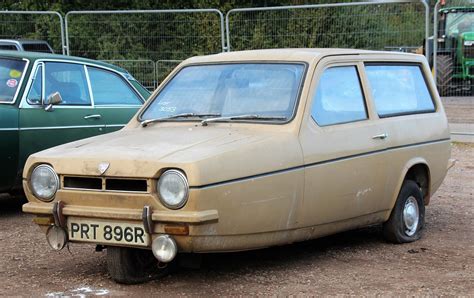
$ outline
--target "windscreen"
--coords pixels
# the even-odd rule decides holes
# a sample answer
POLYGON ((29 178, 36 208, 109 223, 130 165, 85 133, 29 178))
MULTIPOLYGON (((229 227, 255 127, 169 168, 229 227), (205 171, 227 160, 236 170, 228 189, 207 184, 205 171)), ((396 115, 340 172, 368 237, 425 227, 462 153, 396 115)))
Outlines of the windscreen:
POLYGON ((451 12, 447 14, 446 27, 448 36, 452 36, 458 34, 469 32, 474 32, 474 12, 451 12))
POLYGON ((10 103, 14 101, 14 98, 20 83, 21 78, 25 69, 26 62, 22 60, 16 60, 12 59, 0 58, 0 103, 10 103))
POLYGON ((223 117, 249 114, 262 116, 279 117, 289 120, 293 114, 304 70, 304 64, 250 63, 233 64, 198 65, 185 67, 174 76, 161 91, 142 115, 142 120, 171 117, 182 113, 209 114, 219 115, 223 117))

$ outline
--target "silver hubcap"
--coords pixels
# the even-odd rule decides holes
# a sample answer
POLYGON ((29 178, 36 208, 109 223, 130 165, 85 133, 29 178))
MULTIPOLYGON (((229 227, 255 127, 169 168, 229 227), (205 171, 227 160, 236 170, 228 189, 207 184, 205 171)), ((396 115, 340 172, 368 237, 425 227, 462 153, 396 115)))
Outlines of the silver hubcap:
POLYGON ((417 200, 412 196, 411 196, 406 200, 405 205, 403 211, 403 218, 405 229, 405 234, 408 236, 412 236, 416 233, 419 221, 419 210, 417 200))

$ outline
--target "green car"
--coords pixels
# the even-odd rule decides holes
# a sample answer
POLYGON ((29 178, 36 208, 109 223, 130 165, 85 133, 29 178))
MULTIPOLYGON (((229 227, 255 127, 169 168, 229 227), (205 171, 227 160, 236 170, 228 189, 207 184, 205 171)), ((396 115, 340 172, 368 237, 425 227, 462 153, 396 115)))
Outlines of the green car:
POLYGON ((32 52, 0 51, 0 193, 21 194, 21 176, 24 164, 30 154, 61 144, 118 130, 124 126, 142 105, 150 93, 125 70, 116 66, 93 60, 68 56, 32 52))

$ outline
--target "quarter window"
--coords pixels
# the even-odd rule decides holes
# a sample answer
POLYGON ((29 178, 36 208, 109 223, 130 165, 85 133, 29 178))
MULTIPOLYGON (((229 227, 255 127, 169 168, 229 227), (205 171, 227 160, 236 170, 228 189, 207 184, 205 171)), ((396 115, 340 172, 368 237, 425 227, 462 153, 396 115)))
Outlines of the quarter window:
POLYGON ((55 92, 59 92, 63 100, 62 105, 90 105, 91 103, 84 67, 82 64, 65 63, 47 62, 45 68, 45 97, 55 92))
POLYGON ((43 80, 42 71, 43 67, 41 64, 36 70, 32 85, 28 93, 27 98, 28 103, 36 105, 41 104, 42 94, 42 78, 43 80))
POLYGON ((92 67, 87 67, 90 79, 93 97, 95 105, 141 105, 142 102, 139 96, 134 92, 126 81, 118 75, 112 72, 92 67))
POLYGON ((371 87, 372 95, 374 99, 377 112, 380 117, 387 117, 397 115, 420 113, 431 112, 435 111, 435 107, 423 76, 420 66, 416 65, 369 65, 365 66, 368 79, 371 87))
POLYGON ((368 118, 363 94, 356 66, 330 67, 324 71, 321 77, 313 99, 312 111, 311 113, 313 118, 319 126, 324 126, 363 120, 368 118))

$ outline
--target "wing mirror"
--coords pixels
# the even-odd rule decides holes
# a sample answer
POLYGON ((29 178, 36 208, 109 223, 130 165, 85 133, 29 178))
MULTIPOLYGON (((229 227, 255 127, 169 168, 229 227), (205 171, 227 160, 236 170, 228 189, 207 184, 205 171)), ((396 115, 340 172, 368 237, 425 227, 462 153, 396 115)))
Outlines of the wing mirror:
POLYGON ((59 104, 63 101, 61 96, 59 92, 55 92, 51 94, 50 94, 44 102, 45 106, 46 104, 45 111, 52 111, 54 105, 58 105, 59 104))

